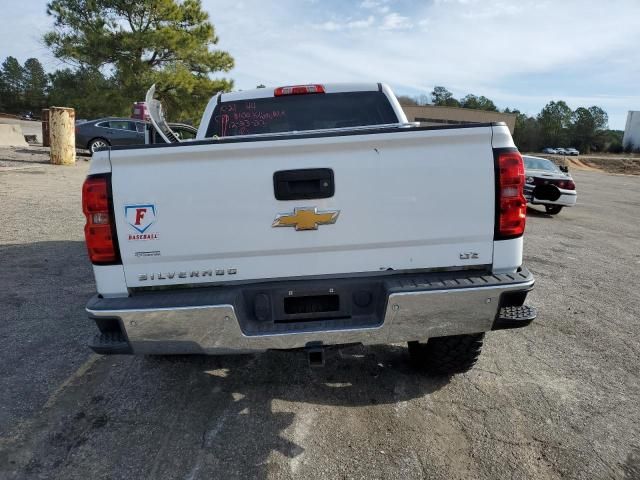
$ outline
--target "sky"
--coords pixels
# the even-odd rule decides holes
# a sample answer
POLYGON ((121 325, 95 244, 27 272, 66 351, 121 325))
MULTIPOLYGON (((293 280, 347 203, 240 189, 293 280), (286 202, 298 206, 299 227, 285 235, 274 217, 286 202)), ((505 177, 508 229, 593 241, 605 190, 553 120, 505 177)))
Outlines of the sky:
MULTIPOLYGON (((624 129, 627 110, 640 110, 640 0, 334 0, 201 0, 219 36, 218 48, 230 52, 235 59, 235 69, 221 75, 235 80, 235 89, 248 89, 260 84, 275 86, 308 83, 355 81, 387 82, 397 94, 428 95, 435 85, 445 86, 458 98, 470 93, 487 96, 501 108, 510 107, 535 116, 550 100, 564 100, 572 107, 599 105, 608 112, 610 128, 624 129)), ((0 61, 10 54, 23 61, 32 56, 38 57, 49 71, 64 66, 42 45, 41 36, 52 27, 52 19, 46 15, 46 0, 6 1, 0 21, 0 61)))

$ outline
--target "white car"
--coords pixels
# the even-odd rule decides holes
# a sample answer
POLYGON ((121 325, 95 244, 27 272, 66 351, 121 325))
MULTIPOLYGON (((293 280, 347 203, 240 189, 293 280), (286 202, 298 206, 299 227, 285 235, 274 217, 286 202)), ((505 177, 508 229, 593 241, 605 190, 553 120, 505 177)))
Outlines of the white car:
POLYGON ((579 151, 576 149, 572 147, 568 147, 570 148, 565 149, 565 154, 571 156, 577 156, 579 155, 579 151))
POLYGON ((538 204, 544 205, 547 213, 553 215, 560 213, 563 207, 570 207, 576 204, 577 196, 576 187, 574 182, 568 171, 564 171, 548 159, 530 156, 523 156, 525 169, 526 181, 524 192, 528 203, 534 205, 538 204))
POLYGON ((567 153, 567 152, 564 148, 558 147, 559 148, 555 148, 555 153, 561 155, 566 155, 567 153))

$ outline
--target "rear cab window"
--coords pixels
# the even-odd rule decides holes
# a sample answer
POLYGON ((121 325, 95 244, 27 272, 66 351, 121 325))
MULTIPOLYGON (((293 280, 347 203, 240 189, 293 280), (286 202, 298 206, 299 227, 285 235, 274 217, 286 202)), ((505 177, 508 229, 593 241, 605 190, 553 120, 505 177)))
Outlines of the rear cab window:
POLYGON ((536 170, 543 170, 556 172, 560 171, 558 167, 552 162, 546 159, 538 158, 523 156, 524 161, 525 169, 536 170))
POLYGON ((398 119, 386 95, 378 90, 357 92, 329 93, 294 95, 222 102, 216 106, 206 133, 207 137, 227 137, 231 136, 288 132, 389 124, 397 123, 398 119))

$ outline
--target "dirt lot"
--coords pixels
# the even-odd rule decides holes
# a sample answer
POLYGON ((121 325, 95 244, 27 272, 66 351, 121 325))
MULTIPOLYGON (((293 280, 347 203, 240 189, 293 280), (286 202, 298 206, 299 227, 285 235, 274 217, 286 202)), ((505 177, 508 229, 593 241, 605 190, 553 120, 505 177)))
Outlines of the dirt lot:
POLYGON ((527 329, 489 333, 481 359, 473 372, 450 379, 427 379, 410 370, 404 346, 359 347, 331 355, 326 369, 309 371, 303 355, 279 352, 229 358, 180 358, 99 357, 84 346, 94 331, 82 308, 95 289, 82 240, 83 218, 80 211, 80 186, 88 165, 81 160, 76 167, 56 167, 40 164, 14 170, 0 169, 0 301, 3 316, 0 334, 0 478, 38 479, 381 478, 407 479, 508 478, 639 479, 640 473, 640 295, 635 270, 640 265, 639 238, 640 178, 575 171, 580 204, 553 217, 531 210, 525 244, 526 263, 538 278, 530 301, 539 307, 539 319, 527 329))
POLYGON ((550 159, 559 165, 566 165, 573 169, 592 171, 599 171, 607 173, 633 175, 640 175, 640 154, 594 154, 575 156, 568 156, 550 155, 535 153, 531 153, 527 155, 537 156, 550 159))
POLYGON ((605 172, 612 173, 621 174, 640 175, 640 156, 606 156, 586 155, 579 158, 568 158, 568 165, 575 167, 580 168, 579 162, 580 163, 589 167, 601 170, 605 172))

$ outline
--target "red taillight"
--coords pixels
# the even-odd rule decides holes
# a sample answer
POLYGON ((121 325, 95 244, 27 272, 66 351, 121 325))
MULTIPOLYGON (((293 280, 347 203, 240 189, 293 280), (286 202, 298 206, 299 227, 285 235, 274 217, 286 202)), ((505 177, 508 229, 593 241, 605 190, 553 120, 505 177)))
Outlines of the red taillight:
POLYGON ((575 183, 571 180, 564 180, 558 182, 558 187, 562 189, 569 190, 575 190, 575 183))
POLYGON ((526 219, 526 201, 524 194, 525 177, 522 157, 518 151, 502 151, 497 154, 496 165, 496 224, 495 239, 499 240, 519 237, 524 234, 526 219))
POLYGON ((119 261, 119 257, 115 239, 113 238, 114 224, 109 203, 109 179, 105 176, 87 177, 83 185, 82 198, 83 211, 86 217, 85 232, 86 244, 91 262, 99 264, 115 263, 119 261))
POLYGON ((324 86, 317 84, 313 85, 305 85, 291 86, 279 87, 274 90, 274 96, 297 95, 304 94, 308 94, 325 93, 324 86))

